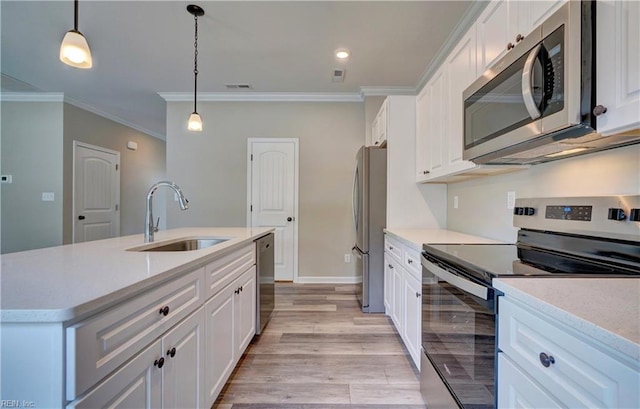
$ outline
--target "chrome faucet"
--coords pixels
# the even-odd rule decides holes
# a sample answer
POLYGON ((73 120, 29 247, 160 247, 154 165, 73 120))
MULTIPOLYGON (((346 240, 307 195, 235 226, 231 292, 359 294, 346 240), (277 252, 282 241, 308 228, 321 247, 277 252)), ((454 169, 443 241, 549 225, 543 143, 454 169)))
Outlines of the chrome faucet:
POLYGON ((188 201, 179 186, 170 181, 160 181, 151 186, 148 192, 147 197, 144 238, 145 243, 149 243, 154 241, 154 234, 158 229, 156 224, 155 226, 153 222, 152 203, 153 195, 158 188, 162 186, 166 186, 174 190, 178 197, 180 207, 183 211, 188 209, 188 201))

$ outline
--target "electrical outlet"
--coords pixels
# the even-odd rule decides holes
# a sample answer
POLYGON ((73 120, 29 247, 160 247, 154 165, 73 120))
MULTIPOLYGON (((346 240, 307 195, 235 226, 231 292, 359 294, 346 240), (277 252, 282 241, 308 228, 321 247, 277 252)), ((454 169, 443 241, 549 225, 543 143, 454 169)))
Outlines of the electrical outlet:
POLYGON ((12 175, 1 175, 1 183, 6 184, 11 184, 12 182, 12 175))
POLYGON ((344 262, 346 263, 350 263, 351 261, 351 254, 347 253, 345 254, 344 255, 344 262))
POLYGON ((55 199, 55 197, 54 192, 43 192, 42 195, 42 201, 54 201, 55 199))
POLYGON ((458 196, 454 196, 453 201, 453 207, 454 209, 458 209, 459 205, 459 198, 458 196))
POLYGON ((507 209, 514 209, 515 205, 515 193, 514 191, 510 191, 508 192, 507 193, 507 209))

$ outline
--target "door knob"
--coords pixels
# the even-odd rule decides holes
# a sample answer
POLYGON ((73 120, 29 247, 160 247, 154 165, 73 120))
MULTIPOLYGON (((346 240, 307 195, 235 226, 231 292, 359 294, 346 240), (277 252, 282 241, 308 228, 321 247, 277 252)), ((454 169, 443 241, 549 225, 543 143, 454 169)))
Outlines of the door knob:
POLYGON ((289 222, 293 221, 293 218, 291 217, 287 217, 287 221, 289 222))
POLYGON ((84 220, 85 218, 85 216, 83 215, 79 215, 78 218, 80 220, 84 220))

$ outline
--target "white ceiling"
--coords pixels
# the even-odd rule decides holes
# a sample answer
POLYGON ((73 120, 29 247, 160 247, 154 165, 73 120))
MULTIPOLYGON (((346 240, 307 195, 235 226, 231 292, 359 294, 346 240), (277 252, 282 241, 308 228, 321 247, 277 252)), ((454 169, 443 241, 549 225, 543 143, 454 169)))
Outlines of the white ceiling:
POLYGON ((440 48, 470 7, 471 1, 104 1, 82 0, 79 5, 79 29, 86 37, 92 50, 94 65, 92 70, 80 70, 63 65, 58 58, 60 41, 66 32, 73 27, 73 1, 1 1, 1 67, 4 91, 28 89, 21 81, 41 91, 64 93, 66 97, 161 137, 165 135, 165 102, 157 92, 193 92, 193 18, 186 10, 186 4, 195 3, 204 8, 206 14, 199 19, 199 92, 248 92, 240 90, 230 91, 224 86, 228 83, 248 83, 253 86, 252 93, 294 92, 301 93, 360 93, 362 87, 415 87, 440 48), (353 53, 347 62, 338 62, 333 55, 334 49, 347 47, 353 53), (346 68, 344 83, 332 83, 331 78, 333 68, 346 68))

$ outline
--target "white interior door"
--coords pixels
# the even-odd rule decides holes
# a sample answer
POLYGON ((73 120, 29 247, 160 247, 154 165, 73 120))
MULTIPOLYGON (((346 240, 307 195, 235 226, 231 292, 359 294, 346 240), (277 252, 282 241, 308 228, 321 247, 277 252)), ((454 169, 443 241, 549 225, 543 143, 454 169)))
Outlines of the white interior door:
POLYGON ((116 237, 120 235, 119 198, 120 194, 120 153, 115 151, 74 141, 73 196, 73 242, 75 243, 116 237))
POLYGON ((275 281, 296 281, 297 275, 297 234, 298 174, 298 139, 262 139, 250 138, 248 142, 249 158, 249 213, 250 227, 275 227, 275 281))

